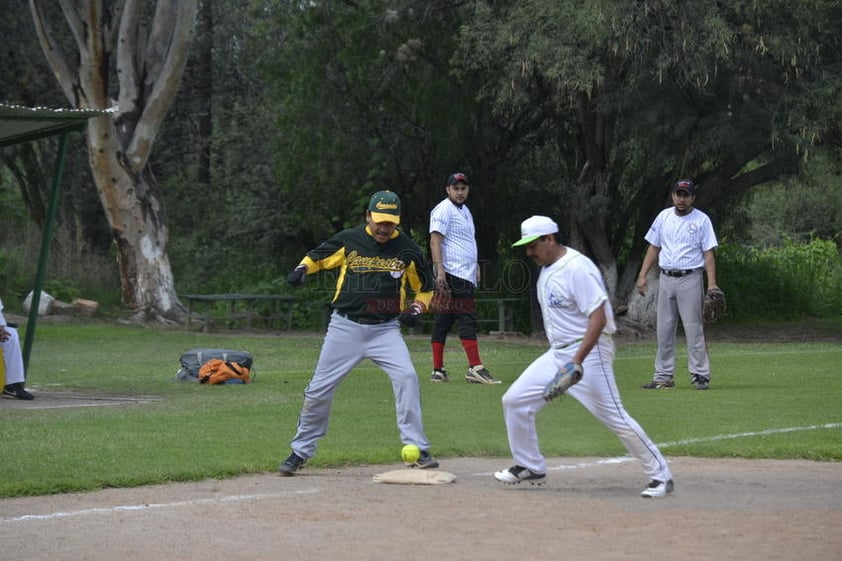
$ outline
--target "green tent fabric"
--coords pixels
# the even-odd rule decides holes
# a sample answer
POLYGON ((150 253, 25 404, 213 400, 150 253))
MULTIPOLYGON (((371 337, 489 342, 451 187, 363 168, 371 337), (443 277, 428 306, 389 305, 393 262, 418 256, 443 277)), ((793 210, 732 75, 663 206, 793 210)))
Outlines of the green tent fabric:
POLYGON ((116 107, 105 110, 59 109, 54 109, 42 107, 27 107, 0 103, 0 147, 31 141, 76 130, 82 130, 88 119, 117 111, 116 107))

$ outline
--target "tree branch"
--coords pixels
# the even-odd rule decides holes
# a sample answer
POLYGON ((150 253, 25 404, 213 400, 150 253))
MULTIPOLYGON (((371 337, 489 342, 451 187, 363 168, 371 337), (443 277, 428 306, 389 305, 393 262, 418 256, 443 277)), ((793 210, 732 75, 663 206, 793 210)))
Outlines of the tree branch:
POLYGON ((79 16, 80 13, 86 13, 82 6, 77 5, 80 4, 73 0, 60 0, 60 6, 65 19, 77 45, 81 46, 86 43, 84 28, 82 21, 79 16))
MULTIPOLYGON (((159 7, 162 14, 174 12, 173 23, 167 25, 161 24, 161 29, 166 27, 170 32, 164 51, 165 57, 161 63, 155 61, 147 64, 154 68, 160 64, 160 70, 151 83, 147 80, 148 91, 142 111, 127 149, 132 168, 137 171, 143 169, 148 161, 155 138, 172 100, 178 88, 187 61, 197 10, 197 0, 161 0, 159 2, 170 6, 159 7)), ((160 29, 153 29, 150 37, 160 36, 160 29)))
POLYGON ((32 14, 38 39, 45 57, 65 96, 74 107, 78 107, 79 101, 74 92, 74 74, 68 65, 53 35, 52 29, 44 11, 43 2, 46 0, 30 0, 30 10, 32 14))
MULTIPOLYGON (((139 78, 136 64, 137 38, 137 28, 139 20, 140 6, 141 2, 137 0, 127 0, 118 27, 116 57, 117 72, 119 89, 118 96, 119 115, 114 119, 120 128, 124 126, 126 114, 133 115, 137 114, 137 106, 139 102, 139 78)), ((132 122, 136 121, 136 117, 131 118, 132 122)))

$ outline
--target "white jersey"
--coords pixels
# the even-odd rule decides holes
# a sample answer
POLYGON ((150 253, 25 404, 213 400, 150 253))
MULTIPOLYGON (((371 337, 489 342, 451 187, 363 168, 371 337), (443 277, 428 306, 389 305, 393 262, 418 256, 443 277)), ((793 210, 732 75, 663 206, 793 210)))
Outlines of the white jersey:
POLYGON ((611 305, 599 270, 591 260, 576 250, 566 247, 566 254, 554 263, 541 269, 537 284, 537 296, 543 313, 544 329, 550 344, 553 348, 565 347, 582 340, 586 332, 590 315, 601 305, 605 306, 606 323, 603 333, 612 334, 617 330, 611 305))
POLYGON ((442 264, 445 272, 470 282, 475 286, 477 285, 478 252, 475 237, 475 228, 472 215, 467 205, 457 206, 448 197, 435 206, 430 215, 430 233, 439 232, 444 238, 442 242, 442 264))
POLYGON ((694 208, 686 215, 680 216, 675 213, 674 206, 660 212, 645 236, 645 240, 654 246, 660 248, 658 267, 665 270, 682 270, 699 269, 704 267, 703 253, 718 246, 718 244, 711 221, 705 213, 694 208))

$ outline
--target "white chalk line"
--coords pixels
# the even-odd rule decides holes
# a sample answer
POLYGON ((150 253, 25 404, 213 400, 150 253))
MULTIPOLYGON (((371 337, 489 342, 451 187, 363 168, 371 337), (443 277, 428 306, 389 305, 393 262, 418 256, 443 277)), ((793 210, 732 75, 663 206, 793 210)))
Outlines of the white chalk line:
MULTIPOLYGON (((658 443, 657 446, 661 449, 684 445, 754 437, 802 431, 822 430, 838 428, 842 427, 842 423, 825 423, 825 424, 796 427, 788 427, 777 429, 770 429, 759 431, 755 431, 686 439, 672 442, 658 443)), ((555 471, 590 468, 598 466, 620 464, 637 460, 627 455, 589 462, 584 462, 548 467, 548 471, 555 471)), ((471 476, 482 477, 494 475, 490 473, 473 473, 471 476)))
POLYGON ((211 505, 279 498, 291 496, 318 493, 318 488, 280 493, 244 495, 232 495, 214 498, 198 499, 166 503, 150 503, 134 505, 121 505, 110 507, 93 508, 74 511, 59 512, 37 515, 25 515, 0 519, 4 523, 14 522, 37 521, 49 520, 83 516, 118 513, 181 507, 191 507, 203 505, 211 505))
MULTIPOLYGON (((50 520, 74 517, 171 508, 196 506, 281 498, 289 496, 318 493, 319 489, 308 489, 282 493, 247 495, 235 495, 213 498, 164 503, 157 503, 96 508, 36 515, 25 515, 0 519, 0 523, 8 523, 50 520)), ((658 444, 659 448, 665 448, 700 443, 802 431, 834 429, 842 427, 842 423, 826 423, 826 424, 781 428, 696 438, 684 439, 677 441, 658 444)), ((599 466, 620 464, 636 460, 629 455, 600 460, 549 467, 547 471, 555 471, 577 469, 585 469, 599 466)), ((492 475, 492 472, 471 474, 470 477, 486 477, 492 475)))

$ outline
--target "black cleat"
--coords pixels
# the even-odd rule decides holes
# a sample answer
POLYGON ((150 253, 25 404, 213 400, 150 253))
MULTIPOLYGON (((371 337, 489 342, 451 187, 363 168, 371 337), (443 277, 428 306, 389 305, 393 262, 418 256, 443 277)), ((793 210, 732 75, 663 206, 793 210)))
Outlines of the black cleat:
POLYGON ((675 387, 674 381, 670 380, 664 381, 656 381, 654 380, 642 386, 641 385, 642 389, 667 389, 675 387))
POLYGON ((279 473, 284 476, 291 476, 305 465, 307 460, 299 456, 293 452, 279 467, 279 473))
POLYGON ((428 451, 422 451, 420 456, 418 460, 413 464, 414 467, 418 467, 420 469, 434 469, 439 467, 439 463, 434 457, 430 455, 428 451))
POLYGON ((22 382, 6 385, 5 384, 2 394, 3 396, 22 400, 33 400, 34 396, 30 393, 26 391, 22 382))

